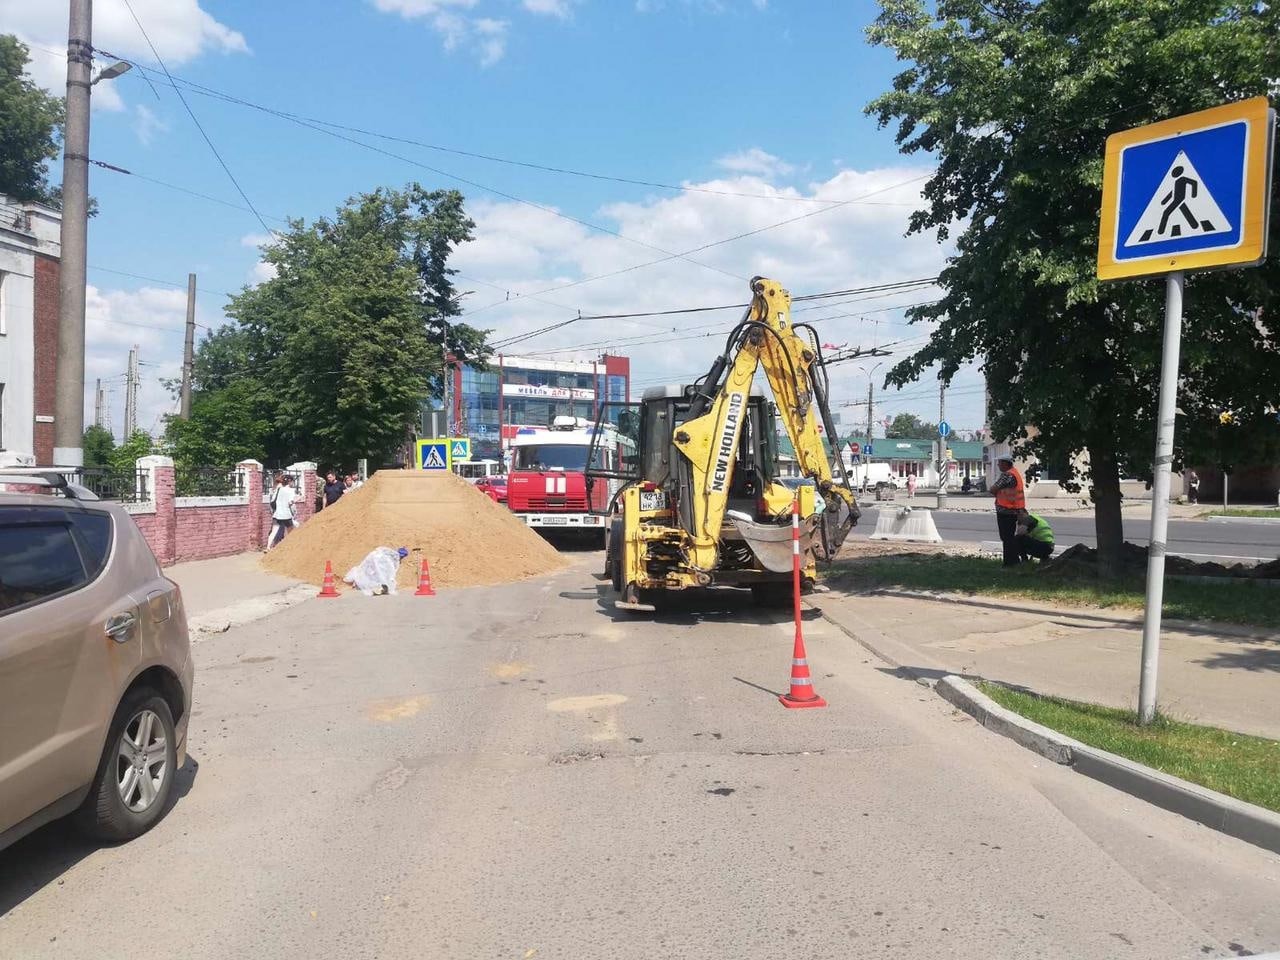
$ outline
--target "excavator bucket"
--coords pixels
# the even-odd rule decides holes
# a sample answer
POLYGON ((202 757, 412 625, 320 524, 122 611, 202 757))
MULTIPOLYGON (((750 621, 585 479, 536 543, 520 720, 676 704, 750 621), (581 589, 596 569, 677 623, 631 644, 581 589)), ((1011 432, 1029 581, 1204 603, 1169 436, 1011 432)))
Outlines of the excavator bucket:
POLYGON ((833 496, 827 502, 827 507, 821 515, 817 526, 815 542, 815 555, 818 560, 825 562, 833 560, 859 517, 861 512, 856 505, 852 506, 839 496, 833 496))
MULTIPOLYGON (((783 525, 757 523, 737 511, 728 511, 727 516, 765 569, 775 573, 788 573, 793 567, 792 529, 790 523, 783 525)), ((807 555, 813 543, 814 518, 810 517, 802 522, 800 530, 800 547, 802 557, 807 555)))

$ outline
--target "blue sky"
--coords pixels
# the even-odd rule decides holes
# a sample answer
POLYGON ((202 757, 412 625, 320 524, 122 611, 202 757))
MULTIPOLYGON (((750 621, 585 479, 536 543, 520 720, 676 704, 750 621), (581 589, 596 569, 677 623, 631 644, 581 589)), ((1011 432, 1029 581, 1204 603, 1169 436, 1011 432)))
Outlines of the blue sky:
MULTIPOLYGON (((877 12, 873 2, 787 4, 754 0, 277 0, 131 0, 174 75, 266 107, 441 146, 561 167, 699 188, 682 192, 549 173, 348 133, 417 165, 188 89, 187 100, 253 204, 267 218, 326 214, 351 193, 410 181, 463 189, 479 229, 456 258, 476 321, 502 338, 583 313, 741 301, 747 276, 771 272, 798 294, 934 275, 944 254, 930 238, 902 239, 930 160, 900 157, 891 136, 861 114, 865 101, 886 88, 896 68, 892 56, 865 44, 863 30, 877 12), (675 260, 508 305, 505 291, 531 293, 659 258, 762 227, 870 193, 874 198, 695 255, 702 265, 675 260), (516 197, 634 238, 622 240, 509 198, 516 197), (509 195, 505 198, 445 176, 462 177, 509 195)), ((183 284, 189 270, 200 276, 199 321, 216 327, 226 293, 262 277, 256 245, 265 236, 171 89, 138 71, 96 88, 91 156, 135 172, 134 178, 95 168, 90 183, 102 209, 90 232, 89 378, 118 374, 130 343, 139 342, 151 385, 143 389, 143 425, 150 428, 171 403, 157 379, 175 371, 181 347, 182 290, 102 268, 183 284), (142 179, 155 178, 224 200, 226 207, 142 179)), ((730 314, 671 321, 572 327, 522 344, 520 352, 589 357, 612 339, 634 357, 637 382, 684 375, 707 366, 715 343, 688 332, 721 334, 730 314)), ((0 19, 33 45, 33 74, 53 89, 62 85, 65 3, 35 11, 23 0, 0 0, 0 19)), ((920 294, 820 312, 833 343, 869 343, 910 338, 892 305, 928 298, 920 294)), ((95 0, 96 46, 155 69, 155 60, 121 0, 95 0)), ((980 381, 969 371, 955 385, 948 418, 959 427, 981 427, 980 381)), ((936 385, 929 381, 886 398, 886 410, 936 414, 936 385)), ((847 366, 836 379, 837 401, 865 397, 865 378, 847 366)), ((865 417, 865 408, 850 407, 845 422, 865 417)))

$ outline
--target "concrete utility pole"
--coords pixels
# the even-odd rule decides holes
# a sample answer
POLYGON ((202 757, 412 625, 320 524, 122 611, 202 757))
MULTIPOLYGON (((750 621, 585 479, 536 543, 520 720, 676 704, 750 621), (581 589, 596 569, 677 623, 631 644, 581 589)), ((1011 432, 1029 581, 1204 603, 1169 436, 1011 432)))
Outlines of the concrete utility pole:
MULTIPOLYGON (((937 509, 944 509, 947 505, 946 475, 947 461, 946 452, 948 440, 939 433, 938 441, 938 472, 939 482, 937 498, 937 509)), ((939 425, 946 421, 945 409, 945 383, 940 380, 939 395, 939 425)))
POLYGON ((96 382, 95 397, 95 411, 94 424, 99 427, 102 425, 103 417, 104 397, 101 378, 98 378, 96 382))
POLYGON ((874 407, 874 381, 872 375, 868 375, 868 412, 866 438, 863 450, 864 478, 864 486, 869 478, 870 455, 867 451, 872 448, 872 442, 874 407))
POLYGON ((127 441, 137 429, 138 348, 136 344, 130 351, 126 376, 126 390, 124 428, 124 435, 122 439, 127 441))
POLYGON ((190 419, 191 407, 191 383, 193 374, 194 354, 196 275, 190 272, 188 278, 186 323, 180 399, 179 417, 184 420, 190 419))
POLYGON ((68 43, 61 229, 61 253, 54 423, 54 462, 60 465, 83 466, 85 309, 90 100, 92 0, 70 0, 68 43))

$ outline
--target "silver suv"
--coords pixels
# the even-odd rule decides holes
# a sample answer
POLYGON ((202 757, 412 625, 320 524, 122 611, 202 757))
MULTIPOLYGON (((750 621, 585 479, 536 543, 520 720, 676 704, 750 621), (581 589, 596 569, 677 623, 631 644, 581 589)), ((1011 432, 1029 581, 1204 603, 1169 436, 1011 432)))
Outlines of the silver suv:
POLYGON ((186 619, 179 588, 165 577, 131 516, 118 504, 98 501, 91 492, 68 484, 56 471, 0 469, 0 850, 50 820, 69 814, 93 837, 124 841, 147 831, 163 814, 173 793, 177 770, 184 763, 193 676, 186 619), (47 492, 11 493, 16 482, 20 489, 56 488, 47 492))

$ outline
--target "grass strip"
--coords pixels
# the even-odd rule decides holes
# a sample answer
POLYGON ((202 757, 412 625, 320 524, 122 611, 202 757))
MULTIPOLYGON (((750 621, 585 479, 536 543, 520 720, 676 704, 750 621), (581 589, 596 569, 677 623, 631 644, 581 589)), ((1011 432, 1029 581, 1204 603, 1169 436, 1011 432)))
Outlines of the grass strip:
MULTIPOLYGON (((995 558, 964 556, 914 554, 845 560, 834 563, 826 576, 831 585, 874 587, 896 586, 912 589, 1022 598, 1075 605, 1140 610, 1144 603, 1144 586, 1140 577, 1111 581, 1091 576, 1072 576, 1041 571, 1035 563, 1007 569, 995 558)), ((1189 582, 1167 579, 1164 586, 1163 616, 1185 620, 1213 621, 1280 628, 1280 588, 1224 578, 1221 583, 1189 582)))
POLYGON ((1221 509, 1207 511, 1199 515, 1202 518, 1216 516, 1243 517, 1248 518, 1280 519, 1280 508, 1230 508, 1225 511, 1221 509))
POLYGON ((1082 742, 1249 803, 1280 812, 1280 741, 1179 721, 1158 715, 1151 725, 1139 726, 1135 712, 1032 694, 989 682, 978 682, 982 692, 1002 706, 1026 718, 1082 742))

